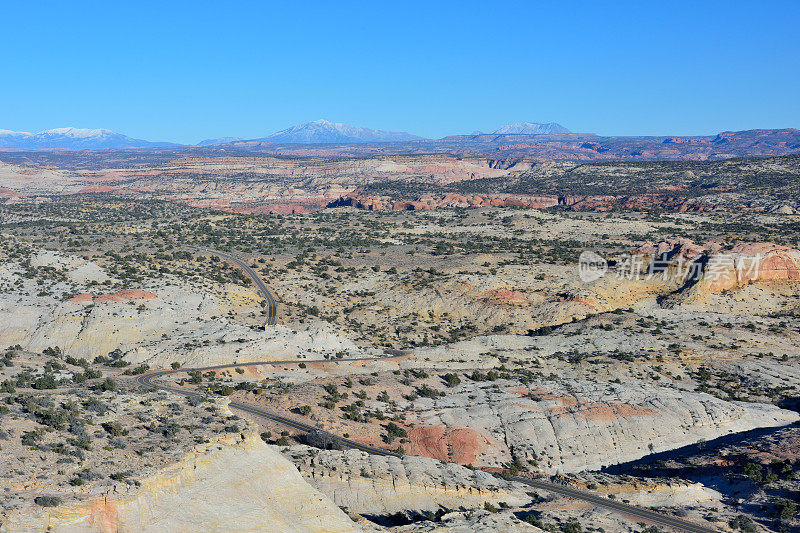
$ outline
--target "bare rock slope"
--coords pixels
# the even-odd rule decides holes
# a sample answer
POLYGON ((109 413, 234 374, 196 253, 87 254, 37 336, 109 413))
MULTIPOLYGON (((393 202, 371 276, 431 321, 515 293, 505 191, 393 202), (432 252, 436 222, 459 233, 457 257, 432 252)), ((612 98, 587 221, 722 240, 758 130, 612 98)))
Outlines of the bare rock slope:
POLYGON ((486 502, 497 505, 501 502, 511 505, 523 505, 531 499, 526 495, 524 486, 497 478, 486 472, 471 469, 452 463, 444 464, 436 460, 424 457, 406 456, 402 458, 370 455, 355 450, 343 451, 330 450, 320 451, 303 446, 297 446, 288 450, 287 454, 310 483, 329 497, 338 505, 361 514, 389 514, 408 511, 436 511, 440 509, 482 508, 486 502))
POLYGON ((27 514, 21 512, 0 526, 1 531, 105 532, 118 531, 275 531, 309 531, 342 532, 357 531, 356 525, 331 501, 306 483, 294 466, 274 448, 268 446, 255 434, 231 437, 225 442, 215 442, 201 447, 175 464, 143 482, 139 491, 129 496, 108 495, 100 496, 90 503, 71 507, 31 508, 27 514))

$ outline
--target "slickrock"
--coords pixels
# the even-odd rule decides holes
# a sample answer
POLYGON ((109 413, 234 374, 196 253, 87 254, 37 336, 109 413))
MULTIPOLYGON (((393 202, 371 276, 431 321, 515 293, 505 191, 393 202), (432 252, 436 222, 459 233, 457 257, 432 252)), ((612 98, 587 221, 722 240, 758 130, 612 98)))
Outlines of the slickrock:
POLYGON ((523 292, 506 289, 495 289, 493 290, 483 291, 481 294, 489 301, 494 301, 511 304, 526 304, 530 302, 529 297, 523 292))
MULTIPOLYGON (((17 344, 38 353, 49 346, 59 346, 69 354, 85 357, 93 357, 119 348, 126 353, 126 359, 133 363, 146 363, 152 366, 167 366, 174 361, 200 366, 234 362, 289 358, 311 354, 361 353, 351 341, 339 335, 329 325, 313 326, 299 332, 281 325, 265 330, 255 330, 227 318, 229 311, 237 309, 255 309, 260 299, 252 290, 231 286, 224 295, 185 285, 164 283, 149 285, 140 289, 126 289, 105 294, 78 293, 62 300, 50 296, 38 295, 32 283, 30 290, 21 294, 0 294, 0 348, 17 344)), ((14 283, 25 280, 20 272, 6 268, 0 271, 0 282, 14 283)))
POLYGON ((708 507, 717 507, 723 499, 722 494, 699 483, 666 482, 657 484, 649 484, 639 483, 628 486, 613 486, 606 490, 599 490, 601 494, 614 494, 617 499, 629 501, 633 505, 648 507, 691 506, 708 507))
POLYGON ((478 454, 487 447, 493 446, 493 441, 480 433, 468 427, 416 427, 408 430, 408 436, 410 443, 410 453, 431 457, 444 461, 452 460, 463 465, 475 464, 478 454))
POLYGON ((710 257, 705 269, 703 278, 698 284, 697 290, 706 290, 712 292, 717 292, 745 285, 751 282, 777 282, 800 281, 800 251, 783 246, 775 245, 768 243, 757 243, 755 244, 741 244, 734 247, 728 252, 714 255, 710 257))
POLYGON ((68 279, 72 281, 80 283, 93 282, 101 283, 113 279, 102 268, 92 261, 88 261, 73 255, 67 255, 59 252, 48 250, 42 250, 31 256, 30 261, 30 265, 34 267, 49 267, 57 269, 64 270, 68 279))
POLYGON ((424 457, 406 456, 401 458, 369 455, 355 450, 342 451, 330 450, 321 451, 303 446, 293 446, 285 452, 311 484, 329 497, 338 505, 360 514, 390 514, 406 511, 435 511, 440 508, 453 509, 482 508, 486 501, 498 506, 500 501, 513 506, 526 504, 529 500, 524 486, 497 478, 486 472, 471 469, 452 463, 445 463, 424 457))
POLYGON ((12 200, 26 196, 33 196, 45 194, 72 194, 78 192, 83 187, 84 178, 76 173, 58 169, 30 167, 0 163, 0 182, 4 189, 10 189, 8 194, 12 200), (15 194, 11 195, 12 190, 15 194))
MULTIPOLYGON (((434 400, 421 398, 415 402, 415 413, 411 419, 417 432, 427 428, 469 428, 484 438, 469 450, 476 452, 475 466, 500 467, 514 455, 535 464, 544 473, 577 472, 635 460, 651 453, 675 449, 704 439, 709 440, 728 434, 764 427, 779 427, 800 420, 798 413, 763 404, 724 401, 708 394, 655 386, 633 381, 619 384, 569 380, 558 382, 541 381, 529 383, 526 393, 499 380, 488 385, 474 382, 464 382, 445 397, 434 400)), ((465 455, 455 453, 459 448, 451 443, 451 461, 465 455)), ((415 443, 417 454, 431 451, 430 447, 415 443)), ((438 455, 438 448, 433 448, 433 455, 438 455)))
POLYGON ((14 515, 0 526, 1 531, 103 532, 128 531, 261 531, 281 533, 288 531, 348 532, 357 530, 356 525, 331 501, 305 481, 295 467, 274 448, 266 445, 255 433, 239 435, 198 447, 195 452, 143 482, 134 494, 119 495, 112 492, 98 497, 90 503, 47 509, 32 507, 27 511, 14 515))
POLYGON ((710 293, 717 293, 745 286, 750 283, 791 282, 800 281, 800 251, 784 246, 771 243, 746 243, 738 244, 729 249, 723 249, 719 244, 714 242, 698 245, 687 239, 678 239, 646 244, 633 251, 634 255, 647 258, 654 257, 671 262, 667 268, 668 272, 686 285, 680 291, 685 299, 696 299, 710 293))
POLYGON ((721 247, 718 243, 709 243, 705 245, 698 245, 689 239, 685 238, 679 238, 677 239, 665 240, 654 243, 650 242, 638 247, 632 251, 632 254, 647 259, 665 257, 671 260, 676 260, 680 258, 685 261, 694 260, 706 250, 718 251, 721 247))
POLYGON ((70 302, 79 303, 91 303, 114 302, 127 302, 137 300, 153 300, 157 299, 157 295, 149 292, 138 289, 124 289, 113 293, 94 295, 87 293, 81 293, 69 299, 70 302))

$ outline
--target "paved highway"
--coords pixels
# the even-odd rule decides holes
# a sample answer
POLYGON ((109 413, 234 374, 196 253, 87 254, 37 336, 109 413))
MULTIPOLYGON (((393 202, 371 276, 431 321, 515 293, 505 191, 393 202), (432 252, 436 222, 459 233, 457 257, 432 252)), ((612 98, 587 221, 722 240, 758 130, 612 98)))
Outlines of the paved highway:
MULTIPOLYGON (((615 501, 593 493, 546 481, 513 476, 513 480, 533 487, 588 502, 633 518, 694 533, 717 533, 716 530, 701 526, 691 522, 642 508, 615 501)), ((245 366, 271 365, 307 363, 323 363, 376 361, 374 357, 340 360, 293 360, 241 363, 172 370, 165 370, 146 373, 136 377, 135 381, 144 387, 165 390, 189 396, 204 397, 203 392, 169 384, 155 382, 156 378, 164 377, 174 373, 194 371, 206 372, 245 366)), ((245 272, 265 298, 268 304, 268 317, 266 325, 276 324, 277 304, 270 290, 254 269, 242 260, 228 253, 213 250, 191 247, 195 250, 217 255, 233 263, 245 272)), ((305 433, 316 431, 329 434, 320 428, 260 407, 237 401, 231 401, 229 407, 270 420, 305 433)), ((363 444, 337 436, 332 436, 344 447, 360 450, 370 454, 400 457, 396 452, 363 444)), ((405 356, 404 352, 396 352, 395 355, 384 357, 379 360, 393 359, 405 356)))
MULTIPOLYGON (((593 493, 546 481, 520 477, 512 477, 510 479, 533 487, 590 503, 619 513, 627 517, 674 528, 693 533, 717 533, 717 531, 691 522, 613 500, 593 493)), ((176 373, 195 371, 205 372, 245 366, 254 366, 308 363, 360 362, 393 359, 404 357, 404 353, 376 359, 372 358, 365 358, 334 360, 327 359, 315 360, 289 360, 230 364, 205 367, 155 371, 136 376, 135 381, 144 387, 165 390, 189 396, 203 397, 204 393, 197 390, 159 382, 154 380, 176 373)), ((306 433, 314 431, 326 432, 320 428, 247 403, 232 401, 228 405, 234 409, 271 420, 286 426, 306 433)), ((337 436, 336 440, 345 447, 360 450, 370 454, 399 457, 395 452, 363 444, 337 436)))
MULTIPOLYGON (((139 375, 134 378, 135 382, 145 387, 170 391, 189 396, 204 398, 204 392, 193 389, 155 382, 155 379, 176 373, 197 371, 204 372, 247 366, 254 366, 308 363, 359 362, 376 361, 376 358, 353 358, 355 359, 332 360, 327 359, 315 360, 290 360, 229 364, 204 367, 156 371, 139 375)), ((329 434, 320 428, 266 409, 242 402, 230 401, 229 407, 271 420, 306 433, 317 431, 329 434)), ((332 435, 342 446, 359 450, 376 455, 393 456, 400 457, 397 453, 387 450, 362 444, 342 437, 332 435)), ((381 358, 380 360, 394 359, 404 357, 404 353, 381 358)))
POLYGON ((694 533, 718 533, 717 530, 698 525, 692 522, 659 513, 651 510, 622 503, 597 494, 550 482, 520 477, 511 477, 512 480, 534 487, 591 503, 617 512, 623 515, 674 528, 694 533))
POLYGON ((268 313, 267 320, 265 325, 275 325, 277 314, 277 303, 272 293, 268 287, 253 268, 249 266, 246 262, 233 255, 224 252, 202 248, 194 247, 190 247, 191 249, 216 255, 233 263, 240 268, 250 278, 266 300, 268 305, 268 313))

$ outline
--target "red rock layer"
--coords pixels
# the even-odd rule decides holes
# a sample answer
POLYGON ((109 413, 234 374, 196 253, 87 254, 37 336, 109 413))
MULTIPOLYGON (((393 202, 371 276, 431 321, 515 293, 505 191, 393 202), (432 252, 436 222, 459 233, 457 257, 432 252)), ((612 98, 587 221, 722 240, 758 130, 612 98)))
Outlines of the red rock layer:
POLYGON ((88 293, 81 293, 76 295, 69 299, 70 302, 81 303, 123 302, 138 300, 153 300, 157 299, 157 295, 149 292, 137 289, 125 289, 112 293, 106 294, 102 294, 95 296, 88 293))

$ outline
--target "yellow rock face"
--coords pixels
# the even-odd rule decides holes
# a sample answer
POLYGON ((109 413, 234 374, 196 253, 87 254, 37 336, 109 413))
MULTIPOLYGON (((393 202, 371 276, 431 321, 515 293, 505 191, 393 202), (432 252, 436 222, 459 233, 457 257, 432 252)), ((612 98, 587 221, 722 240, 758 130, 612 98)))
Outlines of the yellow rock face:
POLYGON ((200 447, 193 453, 144 482, 135 493, 120 495, 113 492, 89 502, 69 507, 59 507, 48 510, 31 509, 29 514, 15 515, 0 527, 1 531, 106 532, 251 531, 268 532, 306 531, 311 532, 354 532, 358 528, 334 503, 304 481, 295 466, 253 433, 243 436, 238 435, 200 447))

